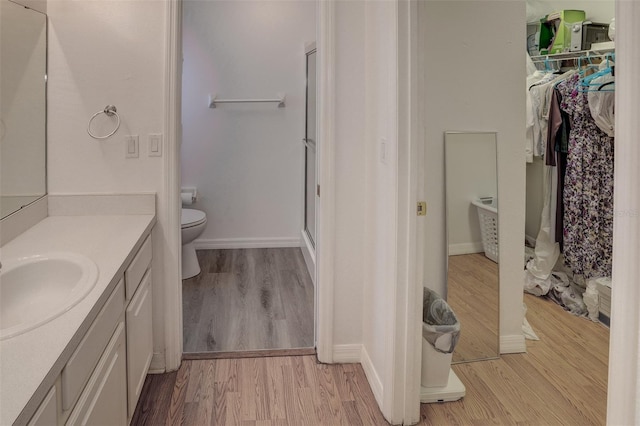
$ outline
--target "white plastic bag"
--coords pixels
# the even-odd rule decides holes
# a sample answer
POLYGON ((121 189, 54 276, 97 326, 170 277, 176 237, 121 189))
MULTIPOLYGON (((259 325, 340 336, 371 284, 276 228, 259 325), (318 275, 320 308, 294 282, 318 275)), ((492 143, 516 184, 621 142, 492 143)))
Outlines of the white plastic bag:
POLYGON ((527 269, 524 272, 524 291, 525 291, 536 296, 541 296, 546 295, 549 291, 551 287, 551 281, 549 277, 542 279, 535 276, 527 269))
POLYGON ((423 318, 422 335, 432 346, 437 352, 449 354, 453 352, 458 341, 460 332, 460 324, 452 309, 437 293, 425 287, 423 290, 423 318))
POLYGON ((589 319, 595 322, 599 322, 599 295, 596 283, 597 282, 589 280, 587 283, 587 288, 583 296, 584 303, 586 304, 588 311, 588 315, 589 319))

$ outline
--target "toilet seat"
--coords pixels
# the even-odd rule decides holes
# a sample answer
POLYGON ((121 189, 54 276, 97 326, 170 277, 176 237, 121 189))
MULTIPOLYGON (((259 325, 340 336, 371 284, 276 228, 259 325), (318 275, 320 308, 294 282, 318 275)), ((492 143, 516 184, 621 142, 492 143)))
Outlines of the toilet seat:
POLYGON ((183 229, 192 227, 197 226, 206 222, 206 216, 204 212, 198 210, 192 209, 187 209, 183 208, 181 216, 181 228, 183 229))

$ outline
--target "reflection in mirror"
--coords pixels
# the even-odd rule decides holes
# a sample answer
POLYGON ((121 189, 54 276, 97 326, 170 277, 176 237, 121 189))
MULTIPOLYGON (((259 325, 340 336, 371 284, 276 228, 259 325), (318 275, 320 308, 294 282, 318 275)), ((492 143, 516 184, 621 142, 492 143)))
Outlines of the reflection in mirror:
POLYGON ((446 214, 448 246, 447 301, 458 318, 461 325, 460 339, 453 354, 453 362, 466 362, 499 357, 499 296, 497 226, 497 190, 496 133, 480 132, 445 132, 446 214))
POLYGON ((0 217, 5 217, 45 195, 46 191, 46 66, 47 62, 46 47, 46 15, 12 2, 3 0, 0 4, 0 196, 0 217))

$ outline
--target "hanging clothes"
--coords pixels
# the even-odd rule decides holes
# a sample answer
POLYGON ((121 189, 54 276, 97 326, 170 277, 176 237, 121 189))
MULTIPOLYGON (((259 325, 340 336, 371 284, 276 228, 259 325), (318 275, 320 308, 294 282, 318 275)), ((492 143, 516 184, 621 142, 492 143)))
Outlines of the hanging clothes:
POLYGON ((525 145, 525 156, 526 162, 530 163, 533 162, 534 150, 534 140, 536 137, 536 122, 537 114, 532 97, 530 89, 542 81, 553 77, 548 72, 536 71, 535 72, 527 76, 526 83, 526 122, 525 145))
POLYGON ((550 74, 529 88, 534 115, 533 136, 533 156, 544 156, 548 142, 548 128, 550 116, 550 109, 553 90, 556 84, 576 73, 575 69, 562 74, 550 74))
POLYGON ((601 130, 592 118, 588 103, 588 94, 579 91, 580 76, 576 74, 557 85, 558 92, 562 97, 560 108, 569 115, 570 125, 566 171, 564 178, 563 203, 564 207, 563 223, 564 253, 565 264, 574 272, 586 278, 611 276, 613 225, 613 164, 614 148, 613 139, 601 130))
POLYGON ((529 96, 531 104, 533 119, 531 148, 533 156, 542 156, 543 152, 542 151, 542 133, 546 134, 546 121, 544 115, 544 105, 546 97, 546 93, 550 84, 554 82, 558 76, 548 72, 542 79, 529 87, 529 96))
MULTIPOLYGON (((610 137, 614 137, 615 119, 614 115, 615 99, 615 94, 612 90, 590 90, 588 93, 588 101, 590 112, 598 127, 610 137)), ((599 87, 604 88, 615 81, 615 77, 610 74, 595 78, 591 83, 599 87)))
POLYGON ((556 173, 553 180, 553 201, 551 207, 551 228, 554 230, 553 235, 553 241, 557 242, 560 246, 560 250, 563 250, 563 221, 564 209, 563 202, 564 178, 566 169, 568 148, 568 141, 570 129, 570 120, 568 114, 561 110, 560 106, 562 97, 555 86, 552 91, 550 106, 548 131, 547 140, 547 147, 545 155, 545 163, 546 165, 555 167, 556 173))
MULTIPOLYGON (((559 245, 554 241, 557 180, 554 168, 547 165, 544 170, 542 186, 543 190, 543 206, 539 231, 536 237, 536 244, 533 254, 533 258, 527 262, 525 269, 525 280, 524 287, 527 292, 538 295, 545 295, 551 287, 551 274, 560 254, 559 245)), ((537 76, 531 75, 532 79, 537 77, 536 81, 528 85, 527 100, 528 113, 530 118, 528 122, 531 131, 528 143, 531 157, 535 156, 546 156, 551 155, 554 159, 556 154, 553 150, 553 146, 549 147, 547 134, 552 123, 551 116, 554 104, 557 110, 559 107, 553 93, 554 85, 576 72, 572 71, 561 75, 547 73, 547 75, 537 76), (551 154, 545 152, 550 148, 551 154)))

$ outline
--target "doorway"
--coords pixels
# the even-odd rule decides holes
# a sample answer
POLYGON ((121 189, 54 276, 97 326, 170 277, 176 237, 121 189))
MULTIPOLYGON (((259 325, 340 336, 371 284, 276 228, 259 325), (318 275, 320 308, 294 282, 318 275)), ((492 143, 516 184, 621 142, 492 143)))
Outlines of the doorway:
POLYGON ((314 352, 315 271, 308 268, 302 251, 306 217, 304 200, 305 176, 301 161, 307 158, 301 138, 309 139, 305 133, 306 87, 304 42, 316 39, 316 2, 211 2, 183 1, 182 37, 183 59, 182 106, 183 140, 181 150, 183 188, 196 188, 198 194, 191 208, 205 211, 208 226, 195 243, 202 273, 183 282, 183 351, 194 356, 225 355, 232 352, 246 355, 257 351, 300 350, 305 353, 314 352))
MULTIPOLYGON (((425 143, 424 161, 426 188, 418 199, 424 197, 430 207, 424 235, 427 255, 423 260, 424 285, 446 294, 445 227, 445 200, 444 187, 441 183, 444 176, 444 132, 449 131, 497 132, 497 152, 499 216, 499 263, 491 265, 497 268, 500 279, 498 306, 500 315, 499 330, 499 354, 526 352, 527 346, 522 331, 522 275, 524 255, 525 203, 524 128, 525 104, 525 65, 522 52, 526 45, 524 37, 526 6, 525 2, 442 2, 419 3, 421 36, 419 51, 426 52, 420 60, 424 71, 419 74, 424 90, 419 91, 426 101, 420 114, 425 143), (500 17, 503 23, 499 32, 486 31, 472 22, 484 22, 484 13, 500 17), (500 53, 488 60, 489 50, 500 53)), ((462 334, 466 326, 462 322, 462 334)), ((475 297, 472 292, 466 297, 475 297)), ((474 318, 479 323, 483 318, 474 318)))

